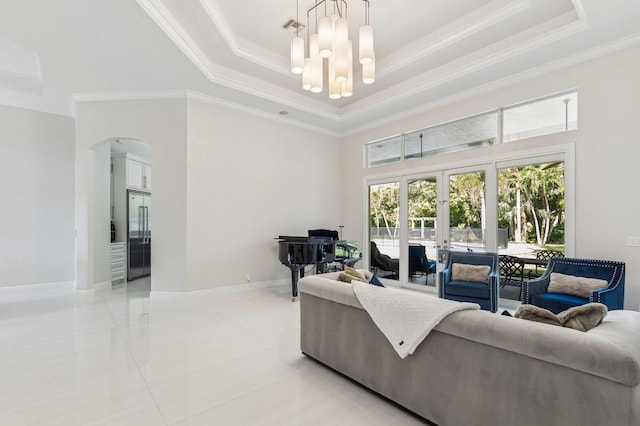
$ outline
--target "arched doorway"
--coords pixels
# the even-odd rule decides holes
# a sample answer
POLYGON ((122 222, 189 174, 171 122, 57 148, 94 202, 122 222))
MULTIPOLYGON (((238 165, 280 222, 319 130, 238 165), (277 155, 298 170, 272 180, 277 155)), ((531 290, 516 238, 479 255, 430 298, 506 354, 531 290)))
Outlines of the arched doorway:
MULTIPOLYGON (((114 283, 126 283, 129 277, 130 255, 128 209, 128 198, 130 190, 146 194, 150 200, 150 173, 151 151, 150 145, 134 138, 116 137, 101 141, 90 147, 93 163, 88 203, 91 213, 89 217, 89 229, 93 230, 93 238, 89 245, 89 275, 94 286, 109 286, 114 283), (135 188, 128 164, 134 158, 137 164, 143 162, 147 166, 145 180, 149 184, 147 188, 135 188)), ((139 224, 144 226, 144 247, 147 251, 143 254, 146 276, 150 274, 151 223, 150 202, 146 208, 143 222, 133 221, 134 226, 139 224)), ((135 250, 139 249, 134 243, 135 250)))

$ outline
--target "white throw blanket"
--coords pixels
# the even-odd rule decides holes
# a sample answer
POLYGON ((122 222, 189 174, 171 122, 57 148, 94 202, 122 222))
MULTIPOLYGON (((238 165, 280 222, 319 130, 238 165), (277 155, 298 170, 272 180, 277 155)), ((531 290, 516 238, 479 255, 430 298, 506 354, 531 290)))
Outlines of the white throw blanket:
POLYGON ((381 287, 356 281, 351 281, 356 296, 373 321, 387 338, 402 359, 414 352, 417 347, 435 326, 448 315, 456 311, 481 308, 477 303, 464 303, 442 299, 419 293, 381 287))

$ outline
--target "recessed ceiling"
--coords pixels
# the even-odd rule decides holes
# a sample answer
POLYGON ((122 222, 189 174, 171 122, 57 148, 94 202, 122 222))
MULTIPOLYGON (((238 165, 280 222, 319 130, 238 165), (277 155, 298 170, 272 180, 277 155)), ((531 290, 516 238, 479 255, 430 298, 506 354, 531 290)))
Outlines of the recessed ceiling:
MULTIPOLYGON (((126 98, 186 93, 214 102, 220 102, 339 135, 455 97, 459 97, 480 87, 490 87, 537 72, 553 69, 640 43, 640 1, 631 0, 430 0, 370 1, 370 18, 375 31, 376 81, 373 85, 355 84, 354 97, 331 100, 326 93, 314 94, 301 90, 300 77, 289 72, 289 47, 292 34, 281 27, 290 18, 306 22, 306 10, 314 0, 300 0, 297 17, 295 0, 247 0, 243 1, 201 0, 61 0, 54 2, 22 0, 5 4, 0 19, 0 34, 24 52, 35 52, 40 63, 43 89, 40 94, 23 90, 15 85, 7 89, 7 61, 0 61, 0 92, 6 100, 19 94, 56 109, 72 100, 126 98), (288 110, 286 117, 278 112, 288 110)), ((357 30, 363 21, 363 1, 349 0, 350 37, 357 41, 357 30)))

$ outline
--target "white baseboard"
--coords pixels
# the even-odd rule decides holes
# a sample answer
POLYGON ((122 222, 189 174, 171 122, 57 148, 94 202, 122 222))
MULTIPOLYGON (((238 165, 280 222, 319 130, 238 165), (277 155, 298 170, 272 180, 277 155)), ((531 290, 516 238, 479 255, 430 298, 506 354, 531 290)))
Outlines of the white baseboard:
POLYGON ((245 292, 271 288, 288 285, 288 286, 292 285, 290 279, 280 279, 278 280, 274 280, 258 282, 238 284, 220 287, 183 292, 151 291, 150 297, 159 300, 168 298, 185 297, 190 297, 194 295, 222 295, 245 292))
POLYGON ((104 282, 94 283, 93 288, 95 290, 106 290, 111 289, 112 285, 112 281, 102 281, 104 282))
POLYGON ((39 283, 27 284, 12 284, 0 286, 0 291, 4 290, 17 289, 22 289, 27 288, 31 289, 35 287, 71 287, 75 288, 75 281, 62 281, 60 282, 39 283))

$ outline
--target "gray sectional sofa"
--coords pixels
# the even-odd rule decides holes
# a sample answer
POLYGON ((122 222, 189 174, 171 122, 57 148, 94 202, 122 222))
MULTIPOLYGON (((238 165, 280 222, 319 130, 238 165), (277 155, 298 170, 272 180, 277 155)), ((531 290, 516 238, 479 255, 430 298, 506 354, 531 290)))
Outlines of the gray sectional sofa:
POLYGON ((350 284, 337 281, 337 273, 306 276, 299 281, 301 321, 301 349, 304 354, 319 361, 428 420, 442 426, 457 425, 599 425, 640 425, 640 312, 611 310, 600 325, 585 332, 474 310, 457 312, 446 317, 407 358, 401 359, 358 301, 350 284))

